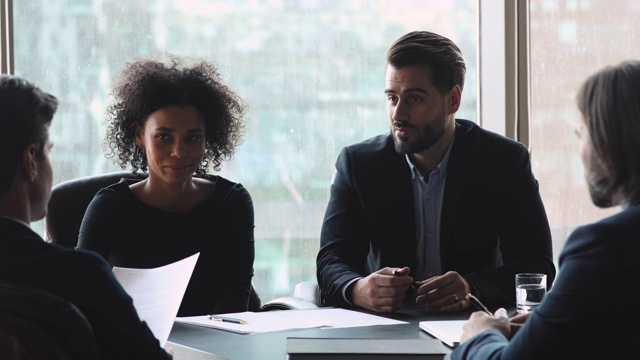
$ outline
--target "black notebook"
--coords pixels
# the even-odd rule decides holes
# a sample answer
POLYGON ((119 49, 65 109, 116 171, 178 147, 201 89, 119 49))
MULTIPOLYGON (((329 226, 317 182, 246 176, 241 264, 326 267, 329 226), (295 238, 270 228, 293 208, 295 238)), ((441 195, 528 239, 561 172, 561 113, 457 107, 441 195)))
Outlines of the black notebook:
POLYGON ((414 339, 389 339, 359 338, 304 338, 288 337, 287 342, 287 360, 322 360, 326 359, 337 360, 372 360, 376 359, 395 360, 407 360, 412 359, 419 360, 443 360, 447 353, 439 340, 430 338, 414 339))

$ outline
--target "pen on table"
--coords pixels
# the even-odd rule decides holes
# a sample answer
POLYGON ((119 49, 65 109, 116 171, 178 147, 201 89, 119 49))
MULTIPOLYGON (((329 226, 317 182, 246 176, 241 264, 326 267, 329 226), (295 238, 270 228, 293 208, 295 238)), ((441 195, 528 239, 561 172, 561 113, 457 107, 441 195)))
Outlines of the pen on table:
POLYGON ((474 306, 479 310, 483 311, 488 314, 488 315, 493 316, 493 312, 492 314, 483 303, 476 297, 470 293, 468 293, 466 297, 467 297, 474 306))
MULTIPOLYGON (((393 270, 393 275, 398 276, 408 276, 408 275, 400 271, 400 269, 397 269, 393 270)), ((421 286, 420 285, 420 284, 414 280, 411 285, 414 289, 416 289, 421 286)))
POLYGON ((248 322, 244 320, 240 319, 226 317, 211 315, 207 315, 208 319, 215 321, 227 322, 231 323, 240 324, 247 324, 248 322))

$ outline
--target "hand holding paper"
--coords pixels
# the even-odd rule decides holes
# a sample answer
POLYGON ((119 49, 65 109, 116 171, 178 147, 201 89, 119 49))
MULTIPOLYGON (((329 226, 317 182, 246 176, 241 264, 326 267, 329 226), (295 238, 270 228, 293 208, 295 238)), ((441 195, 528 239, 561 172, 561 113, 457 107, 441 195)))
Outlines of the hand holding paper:
POLYGON ((194 268, 199 256, 199 252, 184 259, 161 267, 149 269, 141 269, 114 267, 113 271, 115 276, 123 287, 132 298, 135 307, 141 320, 145 321, 159 342, 161 347, 164 347, 169 335, 194 268))

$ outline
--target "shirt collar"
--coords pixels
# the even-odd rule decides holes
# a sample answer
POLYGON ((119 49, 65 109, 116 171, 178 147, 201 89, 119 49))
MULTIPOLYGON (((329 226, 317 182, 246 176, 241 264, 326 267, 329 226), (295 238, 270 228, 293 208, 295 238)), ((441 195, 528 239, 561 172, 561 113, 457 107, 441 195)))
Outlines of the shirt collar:
MULTIPOLYGON (((448 165, 448 163, 452 146, 455 140, 455 131, 451 142, 448 147, 443 158, 434 171, 438 171, 443 177, 446 176, 446 172, 448 165)), ((412 162, 408 154, 405 154, 405 158, 411 170, 413 180, 417 176, 422 176, 417 168, 412 162)))

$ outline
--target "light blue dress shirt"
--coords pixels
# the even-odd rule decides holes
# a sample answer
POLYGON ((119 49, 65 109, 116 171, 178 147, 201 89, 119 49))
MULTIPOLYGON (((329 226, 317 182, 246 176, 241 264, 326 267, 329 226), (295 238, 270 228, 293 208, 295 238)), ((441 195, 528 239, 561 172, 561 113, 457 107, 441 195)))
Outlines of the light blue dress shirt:
POLYGON ((416 252, 417 268, 411 270, 411 275, 418 281, 442 274, 440 251, 440 222, 447 170, 452 141, 447 150, 442 160, 438 165, 429 175, 427 182, 418 169, 411 161, 407 154, 406 159, 412 173, 412 182, 414 202, 417 246, 416 252))
MULTIPOLYGON (((453 138, 443 158, 443 159, 429 175, 429 182, 425 182, 423 177, 406 154, 406 160, 412 172, 412 182, 414 201, 417 245, 416 253, 417 269, 411 269, 411 276, 418 281, 442 274, 440 252, 440 220, 446 177, 446 171, 452 145, 454 140, 453 138)), ((342 293, 345 300, 350 303, 346 291, 352 283, 363 277, 359 277, 351 280, 342 287, 342 293)))

